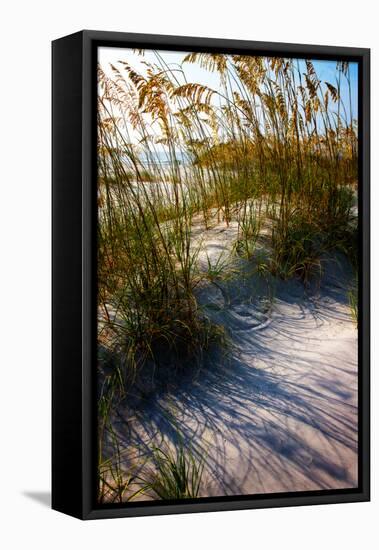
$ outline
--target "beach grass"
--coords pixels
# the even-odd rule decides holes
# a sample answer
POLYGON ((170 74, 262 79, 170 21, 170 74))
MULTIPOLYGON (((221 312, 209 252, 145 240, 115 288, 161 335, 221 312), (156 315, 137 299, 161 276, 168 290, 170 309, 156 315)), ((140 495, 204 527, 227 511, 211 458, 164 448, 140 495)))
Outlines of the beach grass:
MULTIPOLYGON (((176 372, 183 365, 200 363, 208 350, 223 343, 222 331, 198 303, 197 290, 202 283, 218 281, 229 268, 226 258, 208 259, 206 269, 198 269, 202 243, 194 237, 194 219, 201 218, 206 231, 216 223, 227 227, 237 223, 237 236, 233 249, 238 257, 254 262, 262 273, 285 280, 297 278, 306 285, 313 279, 322 278, 322 257, 334 250, 343 251, 353 265, 357 265, 357 221, 355 207, 358 176, 358 147, 357 124, 341 95, 342 84, 351 92, 349 63, 336 62, 334 83, 321 80, 311 59, 300 68, 299 60, 238 55, 194 53, 185 56, 180 69, 169 67, 161 53, 156 52, 156 64, 143 60, 145 70, 140 72, 124 60, 106 69, 98 67, 98 342, 116 358, 117 371, 106 396, 99 399, 99 416, 104 430, 109 430, 109 408, 114 401, 116 388, 130 388, 146 365, 160 376, 162 348, 176 372), (187 82, 183 76, 189 64, 195 64, 219 76, 220 88, 213 89, 200 82, 187 82), (259 244, 264 233, 266 255, 263 261, 259 244)), ((202 468, 180 445, 173 455, 155 448, 156 477, 148 486, 157 498, 193 498, 198 495, 202 468)), ((122 501, 133 476, 126 483, 117 466, 109 468, 109 461, 100 459, 100 501, 109 500, 107 479, 112 476, 113 499, 122 501)), ((357 316, 356 292, 353 288, 348 294, 353 316, 357 316)), ((116 459, 114 463, 119 464, 117 439, 113 433, 116 459)))
POLYGON ((147 479, 143 481, 143 488, 151 497, 163 500, 172 500, 192 498, 197 498, 200 492, 205 460, 204 457, 200 459, 196 458, 191 449, 185 449, 182 439, 180 439, 174 450, 168 449, 164 450, 154 447, 152 450, 154 469, 150 471, 147 479))

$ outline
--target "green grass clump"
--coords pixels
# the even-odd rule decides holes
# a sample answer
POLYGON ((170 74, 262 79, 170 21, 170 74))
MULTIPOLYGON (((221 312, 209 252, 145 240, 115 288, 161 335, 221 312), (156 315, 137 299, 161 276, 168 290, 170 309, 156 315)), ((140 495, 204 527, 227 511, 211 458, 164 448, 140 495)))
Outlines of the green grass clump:
POLYGON ((144 488, 150 495, 163 500, 171 500, 193 498, 199 497, 205 460, 196 458, 190 449, 185 449, 181 440, 174 450, 164 450, 154 447, 152 451, 153 455, 154 470, 151 472, 150 477, 144 484, 144 488))
POLYGON ((356 325, 358 324, 358 278, 356 273, 354 280, 354 283, 348 291, 348 297, 350 308, 352 318, 356 325))
POLYGON ((303 219, 301 216, 294 214, 291 218, 286 227, 282 228, 278 227, 273 230, 273 255, 271 269, 274 274, 286 279, 296 276, 305 282, 307 282, 313 274, 320 271, 320 260, 323 250, 322 238, 318 231, 317 227, 303 219))

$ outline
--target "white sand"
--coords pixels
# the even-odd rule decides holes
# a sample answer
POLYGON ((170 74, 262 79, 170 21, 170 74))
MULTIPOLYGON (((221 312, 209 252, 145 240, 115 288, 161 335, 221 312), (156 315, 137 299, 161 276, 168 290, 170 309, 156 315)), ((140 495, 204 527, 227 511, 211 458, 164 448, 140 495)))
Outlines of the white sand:
MULTIPOLYGON (((213 357, 198 373, 167 389, 153 392, 133 412, 133 418, 125 410, 115 425, 122 445, 129 448, 128 465, 153 444, 160 446, 175 441, 175 429, 179 429, 187 445, 191 444, 195 453, 206 460, 201 496, 265 493, 355 487, 357 483, 357 330, 352 320, 346 294, 352 276, 343 260, 329 259, 322 264, 325 272, 320 287, 306 290, 299 281, 276 282, 275 299, 271 305, 267 297, 268 286, 264 279, 252 275, 247 262, 241 266, 244 276, 210 283, 198 289, 199 301, 214 321, 228 327, 232 343, 230 355, 227 359, 213 357)), ((208 256, 215 263, 220 255, 228 259, 232 240, 236 238, 237 230, 234 223, 228 228, 220 224, 205 234, 200 224, 194 231, 203 244, 199 262, 205 269, 208 256)))

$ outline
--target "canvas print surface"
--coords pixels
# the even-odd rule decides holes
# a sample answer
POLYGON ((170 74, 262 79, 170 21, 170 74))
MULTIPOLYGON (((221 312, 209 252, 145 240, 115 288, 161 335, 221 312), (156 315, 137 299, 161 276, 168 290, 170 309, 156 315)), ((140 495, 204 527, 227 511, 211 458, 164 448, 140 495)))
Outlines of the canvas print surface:
POLYGON ((353 488, 358 486, 358 341, 357 330, 358 238, 358 65, 354 62, 120 48, 98 48, 97 191, 97 424, 98 429, 97 504, 176 500, 353 488))

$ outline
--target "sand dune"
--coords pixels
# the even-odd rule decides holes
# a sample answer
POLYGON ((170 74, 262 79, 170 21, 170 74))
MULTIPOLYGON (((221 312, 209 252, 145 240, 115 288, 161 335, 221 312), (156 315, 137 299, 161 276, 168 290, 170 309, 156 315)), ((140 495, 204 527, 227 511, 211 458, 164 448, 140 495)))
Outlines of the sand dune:
MULTIPOLYGON (((207 359, 202 368, 183 376, 176 382, 155 383, 153 391, 119 413, 114 423, 121 444, 128 448, 127 466, 139 464, 143 455, 154 445, 158 446, 174 444, 179 430, 186 444, 191 445, 193 452, 206 460, 201 496, 267 493, 356 487, 357 482, 357 330, 351 316, 346 293, 352 280, 351 270, 342 257, 324 257, 322 262, 323 274, 321 284, 305 287, 299 280, 283 281, 257 276, 250 262, 240 260, 229 278, 204 283, 196 290, 199 302, 212 320, 227 328, 230 338, 229 354, 215 354, 207 359)), ((227 228, 223 223, 204 233, 202 226, 195 227, 201 247, 199 262, 203 269, 220 258, 230 259, 231 242, 235 241, 237 228, 233 223, 227 228)))

